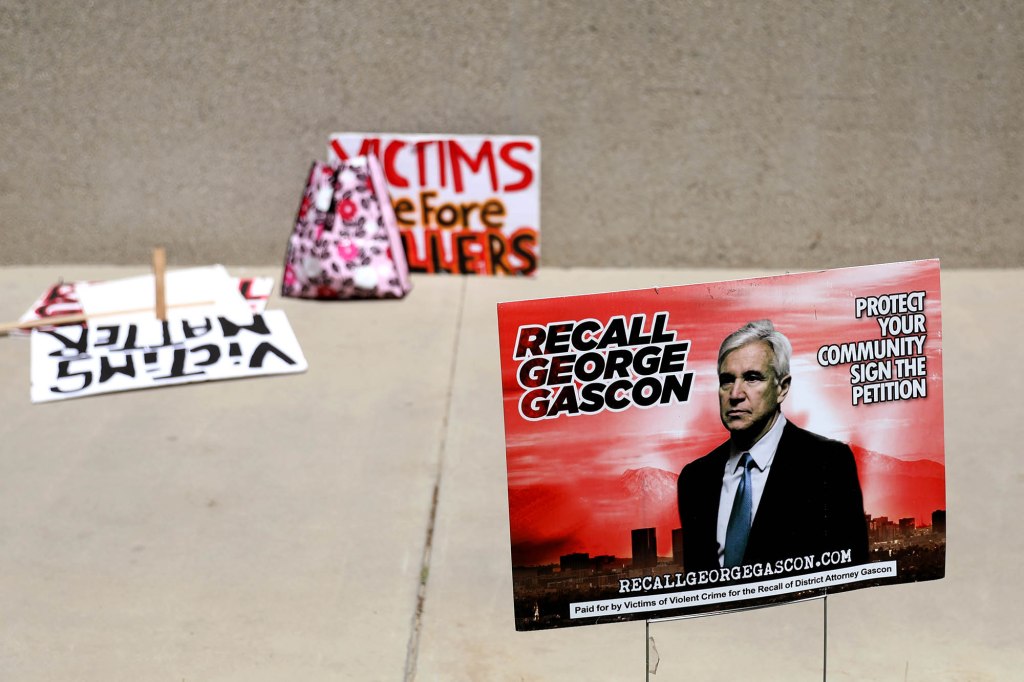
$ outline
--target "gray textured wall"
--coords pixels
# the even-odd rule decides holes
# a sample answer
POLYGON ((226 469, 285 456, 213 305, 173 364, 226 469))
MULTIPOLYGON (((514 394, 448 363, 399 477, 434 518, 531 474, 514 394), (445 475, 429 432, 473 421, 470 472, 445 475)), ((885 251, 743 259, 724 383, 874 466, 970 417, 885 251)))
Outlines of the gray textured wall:
POLYGON ((953 266, 1024 266, 1022 218, 1022 114, 1024 107, 1024 2, 538 2, 331 2, 327 0, 256 2, 20 2, 0 0, 0 263, 148 262, 150 247, 163 242, 173 264, 275 262, 281 258, 310 160, 324 155, 327 135, 337 130, 535 134, 542 138, 542 266, 757 266, 810 268, 936 256, 953 266))

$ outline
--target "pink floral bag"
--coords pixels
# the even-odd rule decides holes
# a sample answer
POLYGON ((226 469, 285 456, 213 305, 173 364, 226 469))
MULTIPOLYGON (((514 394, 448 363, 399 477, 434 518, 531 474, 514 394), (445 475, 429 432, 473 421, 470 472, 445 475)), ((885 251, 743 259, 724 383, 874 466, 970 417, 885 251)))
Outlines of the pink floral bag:
POLYGON ((282 296, 321 299, 376 298, 402 298, 411 290, 406 257, 384 176, 377 158, 370 156, 351 158, 334 166, 318 162, 312 165, 287 251, 282 287, 282 296))

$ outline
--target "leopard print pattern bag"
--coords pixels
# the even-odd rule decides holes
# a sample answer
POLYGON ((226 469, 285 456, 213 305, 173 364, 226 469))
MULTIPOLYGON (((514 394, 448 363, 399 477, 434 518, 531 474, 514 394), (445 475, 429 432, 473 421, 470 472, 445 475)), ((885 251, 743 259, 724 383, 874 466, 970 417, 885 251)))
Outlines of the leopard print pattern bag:
POLYGON ((382 169, 375 156, 352 157, 335 165, 313 162, 287 249, 281 292, 283 296, 319 299, 402 298, 410 291, 411 285, 404 249, 382 169))

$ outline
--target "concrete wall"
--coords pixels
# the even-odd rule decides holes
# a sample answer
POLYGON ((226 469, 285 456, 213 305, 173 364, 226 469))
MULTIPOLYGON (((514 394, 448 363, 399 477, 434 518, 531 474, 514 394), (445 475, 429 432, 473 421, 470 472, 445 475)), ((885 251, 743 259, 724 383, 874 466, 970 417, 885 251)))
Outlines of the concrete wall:
POLYGON ((280 261, 310 160, 324 154, 328 133, 343 130, 411 132, 539 134, 543 147, 542 266, 740 266, 810 268, 939 256, 947 266, 1024 266, 1023 218, 1024 2, 541 2, 347 2, 280 0, 265 2, 0 1, 0 264, 80 262, 145 263, 152 245, 166 244, 172 264, 280 261))

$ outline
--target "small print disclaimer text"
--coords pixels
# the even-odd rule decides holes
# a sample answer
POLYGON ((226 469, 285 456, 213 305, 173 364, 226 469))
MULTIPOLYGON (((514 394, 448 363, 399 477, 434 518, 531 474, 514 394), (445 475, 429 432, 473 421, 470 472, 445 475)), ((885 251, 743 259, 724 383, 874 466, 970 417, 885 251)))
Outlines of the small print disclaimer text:
POLYGON ((762 598, 838 585, 897 576, 897 566, 894 560, 758 582, 724 586, 699 590, 574 603, 570 604, 570 618, 578 618, 669 610, 704 604, 711 604, 762 598))

